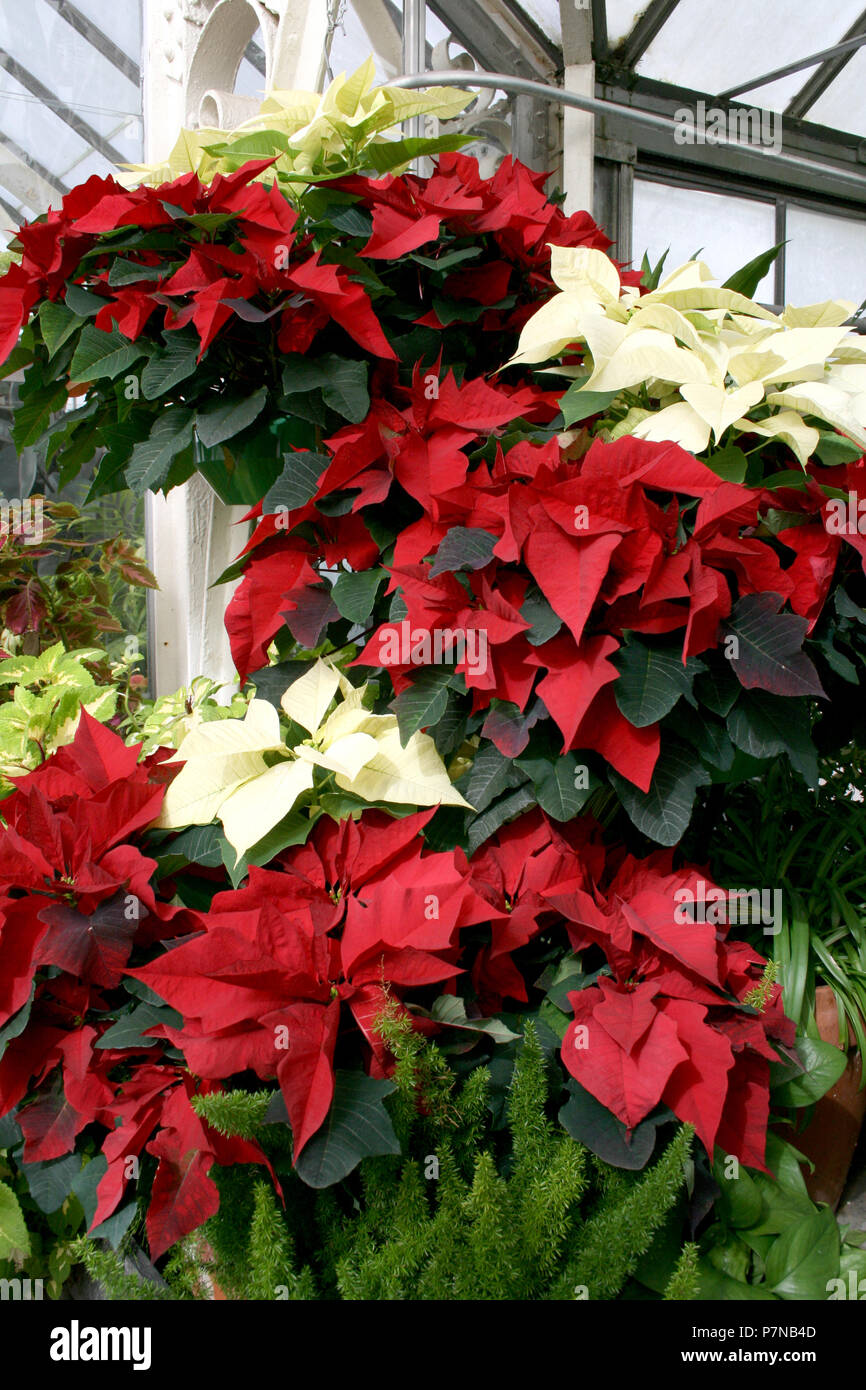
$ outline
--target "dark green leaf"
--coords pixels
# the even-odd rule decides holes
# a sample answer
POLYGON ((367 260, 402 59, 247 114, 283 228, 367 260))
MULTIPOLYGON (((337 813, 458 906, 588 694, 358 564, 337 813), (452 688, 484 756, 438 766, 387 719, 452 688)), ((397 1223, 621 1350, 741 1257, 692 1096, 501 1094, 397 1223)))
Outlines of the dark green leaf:
POLYGON ((816 752, 811 739, 809 713, 803 702, 759 691, 745 691, 728 718, 728 731, 733 742, 747 754, 761 759, 787 753, 791 763, 809 786, 818 786, 818 768, 816 752))
POLYGON ((165 1006, 157 1007, 144 1003, 120 1016, 116 1022, 99 1037, 94 1046, 100 1048, 127 1049, 156 1046, 159 1041, 157 1038, 144 1036, 146 1030, 160 1024, 164 1024, 176 1028, 181 1027, 183 1023, 182 1016, 174 1010, 165 1006))
POLYGON ((560 399, 560 409, 562 410, 565 427, 570 428, 573 424, 603 412, 616 398, 619 392, 598 392, 581 390, 581 382, 574 382, 560 399))
POLYGON ((428 269, 434 271, 443 271, 452 269, 456 265, 468 259, 474 258, 481 254, 483 248, 478 245, 453 250, 437 258, 428 257, 416 252, 411 253, 407 258, 416 262, 428 269))
POLYGON ((755 257, 737 271, 724 282, 724 288, 730 289, 749 298, 754 296, 760 283, 768 272, 786 243, 783 241, 755 257))
POLYGON ((450 529, 439 545, 434 562, 430 570, 431 578, 443 573, 464 570, 474 571, 487 565, 493 557, 493 549, 497 542, 496 536, 484 530, 456 526, 450 529))
POLYGON ((108 284, 113 287, 126 285, 140 281, 156 281, 160 279, 168 268, 160 265, 154 266, 141 264, 119 257, 112 261, 109 273, 108 284))
POLYGON ((819 443, 815 452, 818 459, 823 465, 833 467, 855 462, 861 457, 863 451, 861 447, 849 439, 834 432, 821 431, 819 443))
POLYGON ((808 623, 806 619, 793 614, 779 612, 782 602, 781 596, 770 593, 758 593, 745 596, 736 603, 723 636, 726 646, 730 645, 730 658, 733 670, 742 685, 748 689, 758 688, 780 695, 825 695, 813 664, 801 649, 808 623), (735 645, 730 644, 730 638, 735 638, 735 645))
POLYGON ((264 497, 263 510, 264 515, 275 513, 278 507, 287 507, 291 511, 304 506, 314 495, 318 487, 318 480, 332 461, 330 456, 306 451, 284 454, 284 465, 282 473, 264 497))
POLYGON ((412 734, 419 730, 435 724, 444 712, 447 701, 447 688, 454 671, 451 666, 429 666, 422 669, 409 687, 405 689, 389 705, 398 719, 401 743, 405 746, 412 734))
POLYGON ((31 1195, 39 1210, 45 1213, 50 1213, 59 1209, 73 1190, 81 1169, 81 1156, 76 1152, 55 1159, 43 1162, 27 1163, 21 1165, 31 1195))
POLYGON ((389 576, 383 568, 340 574, 332 589, 332 597, 342 616, 358 624, 364 624, 372 613, 376 600, 378 589, 389 576))
POLYGON ((629 1133, 624 1124, 574 1079, 570 1079, 566 1087, 569 1098, 559 1111, 559 1121, 573 1139, 585 1145, 603 1161, 615 1167, 635 1171, 643 1169, 651 1157, 656 1144, 658 1124, 669 1118, 669 1112, 644 1121, 629 1133))
POLYGON ((200 342, 196 336, 187 337, 177 333, 165 335, 165 348, 157 351, 149 360, 143 370, 141 378, 142 393, 147 400, 155 399, 192 375, 196 369, 200 342))
POLYGON ((653 776, 649 792, 645 793, 610 768, 608 775, 626 812, 639 830, 658 843, 668 846, 676 845, 688 827, 698 786, 707 785, 710 779, 705 769, 697 763, 690 747, 669 736, 663 745, 653 776))
POLYGON ((468 831, 468 846, 471 855, 487 839, 503 825, 514 818, 529 807, 535 804, 535 796, 532 788, 525 785, 497 800, 481 815, 469 823, 468 831))
POLYGON ((88 382, 103 378, 114 378, 126 372, 147 353, 142 342, 132 343, 114 328, 109 333, 89 323, 82 330, 70 367, 70 380, 74 382, 88 382))
POLYGON ((801 1035, 794 1046, 802 1068, 791 1062, 771 1064, 771 1082, 773 1105, 785 1107, 800 1107, 812 1104, 819 1099, 840 1079, 847 1065, 847 1057, 839 1048, 828 1042, 801 1035))
POLYGON ((574 753, 566 753, 553 758, 537 758, 522 756, 517 761, 517 766, 531 778, 538 803, 547 814, 557 821, 564 822, 578 814, 596 787, 600 785, 598 778, 589 772, 578 785, 578 770, 580 766, 574 753))
POLYGON ((659 722, 676 704, 681 696, 690 694, 695 674, 702 669, 702 664, 691 658, 683 665, 681 644, 649 644, 635 637, 622 646, 613 659, 621 674, 614 684, 614 693, 619 710, 635 727, 646 727, 659 722))
POLYGON ((709 670, 697 675, 694 686, 694 693, 700 703, 706 706, 722 718, 726 718, 741 693, 741 687, 730 669, 730 665, 727 661, 724 665, 713 665, 709 670))
POLYGON ((744 482, 748 466, 748 458, 742 450, 732 444, 727 447, 709 455, 705 461, 708 467, 720 477, 729 482, 740 484, 744 482))
POLYGON ((85 320, 77 315, 64 303, 47 300, 42 303, 39 312, 39 320, 43 339, 48 350, 49 358, 54 356, 60 347, 79 329, 84 326, 85 320))
POLYGON ((212 448, 235 436, 250 425, 264 409, 268 396, 267 388, 262 387, 250 397, 224 399, 220 397, 215 404, 198 412, 196 419, 196 434, 206 448, 212 448))
POLYGON ((84 318, 95 316, 100 310, 106 306, 107 299, 71 282, 67 282, 65 300, 66 306, 77 315, 84 318))
POLYGON ((324 210, 319 212, 316 220, 329 222, 332 226, 348 235, 368 238, 372 229, 372 219, 366 211, 356 205, 330 203, 324 210))
POLYGON ((734 1228, 747 1228, 755 1225, 761 1216, 763 1205, 760 1189, 745 1168, 740 1168, 734 1176, 727 1176, 724 1162, 720 1162, 715 1165, 714 1176, 720 1190, 716 1205, 716 1214, 725 1224, 734 1228))
POLYGON ((156 417, 149 438, 134 445, 127 469, 127 484, 139 497, 149 489, 156 490, 163 484, 174 459, 184 450, 192 446, 194 416, 192 411, 180 406, 175 406, 156 417))
POLYGON ((277 664, 263 668, 249 675, 249 683, 255 686, 256 696, 266 700, 277 708, 281 710, 280 700, 287 687, 309 669, 308 661, 300 660, 288 660, 277 664))
POLYGON ((343 1180, 363 1158, 386 1154, 400 1154, 400 1147, 390 1117, 384 1105, 384 1098, 396 1089, 392 1082, 372 1079, 360 1072, 337 1070, 335 1078, 334 1098, 322 1128, 309 1140, 296 1162, 294 1171, 310 1187, 321 1189, 343 1180))
POLYGON ((562 621, 539 590, 532 588, 528 593, 520 609, 520 616, 531 625, 531 629, 525 634, 529 643, 534 646, 542 645, 556 634, 562 626, 562 621))
POLYGON ((502 791, 518 786, 523 779, 512 759, 506 757, 491 743, 484 742, 480 747, 466 776, 460 782, 460 792, 477 813, 482 813, 502 791))

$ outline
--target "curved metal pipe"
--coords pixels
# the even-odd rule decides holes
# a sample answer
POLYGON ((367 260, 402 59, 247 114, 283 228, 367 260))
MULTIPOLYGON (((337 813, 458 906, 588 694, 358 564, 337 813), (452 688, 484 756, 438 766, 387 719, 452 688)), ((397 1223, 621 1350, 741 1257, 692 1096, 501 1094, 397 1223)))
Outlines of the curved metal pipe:
MULTIPOLYGON (((637 108, 577 94, 552 85, 499 73, 454 71, 448 72, 439 71, 404 75, 390 80, 389 85, 408 88, 421 88, 429 86, 478 87, 499 89, 516 94, 544 99, 597 115, 619 116, 664 131, 672 136, 677 127, 670 118, 637 108)), ((768 147, 717 137, 714 144, 768 157, 776 164, 806 174, 820 174, 824 178, 830 176, 857 187, 861 194, 866 193, 866 177, 832 165, 781 152, 777 153, 768 147)))

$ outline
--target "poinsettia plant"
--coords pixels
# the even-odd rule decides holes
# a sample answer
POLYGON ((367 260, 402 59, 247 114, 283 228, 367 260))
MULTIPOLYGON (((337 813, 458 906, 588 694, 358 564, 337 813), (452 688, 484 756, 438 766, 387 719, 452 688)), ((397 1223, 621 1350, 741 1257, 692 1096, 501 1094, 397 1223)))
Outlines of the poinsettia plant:
POLYGON ((84 713, 75 740, 25 777, 2 806, 6 829, 0 842, 0 979, 0 1108, 20 1126, 24 1165, 61 1159, 98 1135, 94 1227, 124 1208, 128 1185, 149 1165, 147 1230, 152 1252, 158 1254, 216 1210, 210 1164, 266 1163, 257 1146, 212 1132, 192 1102, 226 1081, 249 1073, 278 1082, 291 1132, 295 1167, 316 1186, 316 1164, 302 1159, 329 1115, 341 1070, 363 1063, 373 1079, 387 1076, 394 1062, 377 1024, 396 1007, 424 1032, 492 1048, 514 1037, 500 1015, 505 1006, 530 1008, 561 1041, 563 1070, 616 1117, 627 1135, 661 1105, 693 1124, 710 1154, 717 1144, 755 1167, 763 1166, 771 1063, 794 1038, 774 984, 754 1007, 764 961, 748 946, 726 942, 712 925, 675 924, 676 891, 695 883, 695 869, 672 870, 669 853, 641 860, 606 851, 597 825, 585 818, 561 830, 539 811, 519 819, 469 861, 460 849, 436 850, 424 841, 432 810, 401 818, 370 810, 355 820, 320 817, 307 844, 284 849, 267 868, 251 867, 245 887, 219 892, 200 911, 168 900, 181 857, 190 875, 207 874, 207 854, 184 855, 178 840, 148 852, 170 772, 163 755, 144 757, 84 713))
POLYGON ((682 920, 676 904, 721 890, 677 849, 704 791, 756 777, 781 756, 807 785, 818 782, 817 750, 849 736, 864 642, 864 546, 858 527, 834 525, 864 478, 855 388, 861 366, 838 304, 773 315, 693 264, 662 284, 609 258, 608 239, 585 212, 568 216, 544 192, 545 178, 508 159, 486 180, 475 161, 443 146, 431 175, 397 172, 420 147, 380 138, 390 122, 432 97, 370 93, 368 73, 296 107, 277 94, 246 131, 186 137, 148 183, 91 178, 18 234, 16 261, 0 282, 0 354, 25 376, 14 428, 19 445, 39 443, 63 480, 99 454, 90 497, 122 487, 168 491, 199 471, 225 501, 247 503, 254 532, 224 577, 241 579, 225 619, 243 690, 223 709, 206 679, 142 716, 143 750, 81 713, 73 740, 20 779, 0 810, 0 1112, 13 1116, 23 1166, 86 1158, 89 1225, 113 1233, 140 1206, 153 1255, 199 1227, 218 1207, 213 1165, 258 1164, 280 1186, 265 1145, 212 1124, 220 1088, 252 1090, 284 1137, 293 1176, 316 1187, 344 1179, 362 1157, 397 1153, 387 1021, 435 1038, 444 1054, 509 1076, 515 1040, 531 1019, 557 1079, 561 1125, 606 1160, 639 1169, 672 1116, 695 1127, 709 1165, 718 1151, 765 1170, 772 1081, 805 1068, 782 992, 763 956, 718 920, 682 920))

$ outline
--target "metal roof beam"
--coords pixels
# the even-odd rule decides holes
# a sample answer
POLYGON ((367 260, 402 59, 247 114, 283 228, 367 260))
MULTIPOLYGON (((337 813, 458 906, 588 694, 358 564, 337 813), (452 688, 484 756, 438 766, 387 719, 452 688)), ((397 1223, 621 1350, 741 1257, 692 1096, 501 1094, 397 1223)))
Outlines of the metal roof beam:
POLYGON ((0 51, 0 67, 8 72, 17 82, 34 96, 78 134, 80 138, 114 164, 121 164, 126 161, 126 157, 67 105, 56 98, 52 92, 10 54, 0 51))
POLYGON ((41 209, 48 206, 55 198, 62 198, 68 189, 64 182, 33 157, 12 138, 0 131, 0 183, 28 207, 41 209))
POLYGON ((851 55, 866 42, 866 31, 810 56, 787 65, 718 93, 719 98, 725 100, 768 84, 780 78, 817 65, 825 60, 834 58, 843 54, 851 55))
POLYGON ((17 230, 24 220, 22 211, 14 206, 0 195, 0 206, 12 220, 12 228, 17 230))
MULTIPOLYGON (((855 49, 828 59, 821 64, 787 106, 785 114, 797 118, 802 118, 828 87, 838 76, 854 55, 855 49)), ((866 9, 843 36, 842 43, 866 33, 866 9)))
POLYGON ((602 62, 607 58, 610 50, 607 27, 606 8, 606 0, 591 0, 592 28, 592 54, 595 62, 602 62))
POLYGON ((634 67, 646 51, 663 26, 667 23, 677 6, 679 0, 652 0, 639 18, 633 28, 616 50, 615 57, 618 62, 627 67, 634 67))
POLYGON ((95 49, 136 86, 141 86, 141 73, 138 64, 118 46, 90 19, 67 0, 44 0, 52 9, 95 49))
POLYGON ((266 60, 264 51, 251 39, 246 48, 244 55, 247 60, 256 70, 261 75, 266 75, 266 60))
MULTIPOLYGON (((505 29, 496 22, 495 11, 501 0, 487 0, 483 10, 472 0, 428 0, 428 7, 453 35, 486 69, 514 74, 527 79, 546 80, 551 74, 553 67, 531 43, 529 33, 525 45, 521 48, 511 39, 505 29)), ((451 80, 457 83, 457 78, 453 76, 451 80)))

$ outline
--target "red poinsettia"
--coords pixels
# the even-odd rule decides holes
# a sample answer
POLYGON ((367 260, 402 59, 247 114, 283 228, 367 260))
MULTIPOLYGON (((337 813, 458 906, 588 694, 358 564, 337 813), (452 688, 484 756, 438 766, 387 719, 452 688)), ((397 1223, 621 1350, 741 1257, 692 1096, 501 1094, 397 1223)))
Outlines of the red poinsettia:
POLYGON ((193 1072, 206 1078, 223 1078, 248 1068, 280 1082, 293 1131, 296 1158, 325 1119, 333 1093, 333 1058, 339 1030, 352 1018, 371 1049, 371 1066, 378 1071, 386 1055, 373 1025, 387 1002, 386 985, 397 993, 450 979, 461 971, 456 963, 459 929, 488 915, 487 907, 470 886, 466 861, 460 852, 428 853, 418 835, 433 813, 428 811, 396 821, 377 811, 365 816, 362 825, 320 819, 308 844, 281 856, 281 869, 251 869, 247 887, 217 895, 203 921, 207 931, 133 974, 184 1015, 183 1028, 157 1030, 181 1047, 193 1072))
POLYGON ((779 1059, 772 1040, 791 1045, 796 1029, 782 1012, 780 987, 774 984, 761 1011, 741 1003, 760 978, 761 958, 747 944, 726 942, 725 933, 710 922, 677 920, 683 893, 699 901, 698 875, 693 869, 671 870, 672 853, 661 851, 642 861, 626 856, 610 881, 589 891, 581 880, 561 884, 544 896, 563 913, 574 950, 600 946, 611 970, 610 977, 568 996, 575 1016, 563 1040, 562 1061, 581 1084, 631 1130, 661 1102, 693 1125, 711 1156, 716 1143, 748 1165, 763 1169, 769 1106, 769 1062, 779 1059))

